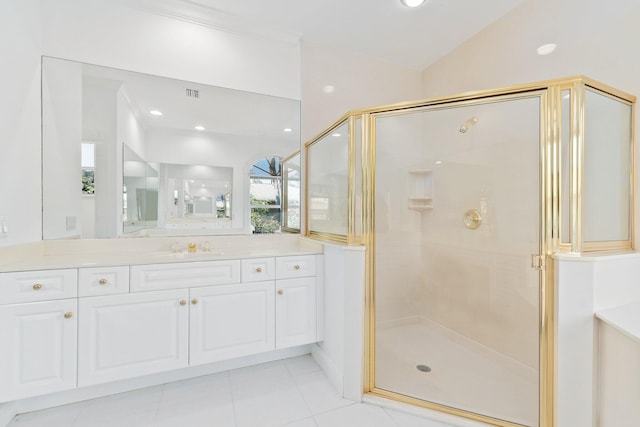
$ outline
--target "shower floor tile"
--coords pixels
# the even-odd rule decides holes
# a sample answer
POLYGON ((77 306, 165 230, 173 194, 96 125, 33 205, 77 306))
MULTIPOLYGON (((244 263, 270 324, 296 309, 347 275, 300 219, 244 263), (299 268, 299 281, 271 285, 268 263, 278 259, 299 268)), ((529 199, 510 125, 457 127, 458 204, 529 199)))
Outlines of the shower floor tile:
POLYGON ((538 376, 537 371, 428 320, 417 319, 412 322, 377 327, 376 346, 376 387, 432 402, 529 426, 538 425, 538 376), (417 365, 426 365, 431 371, 418 370, 417 365))

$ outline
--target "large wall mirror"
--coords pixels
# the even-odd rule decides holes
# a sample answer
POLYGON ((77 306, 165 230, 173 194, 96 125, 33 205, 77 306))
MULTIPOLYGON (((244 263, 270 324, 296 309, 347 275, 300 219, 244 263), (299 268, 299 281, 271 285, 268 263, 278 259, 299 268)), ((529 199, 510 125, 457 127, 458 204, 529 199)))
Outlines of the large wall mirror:
MULTIPOLYGON (((43 147, 43 239, 80 238, 105 238, 158 235, 246 234, 264 231, 255 225, 255 164, 277 165, 277 171, 272 170, 268 180, 263 178, 260 185, 274 187, 273 191, 260 191, 269 197, 268 208, 272 217, 282 218, 280 200, 295 200, 300 195, 284 195, 290 186, 282 186, 282 161, 300 149, 300 105, 299 101, 59 59, 43 56, 42 71, 43 147)), ((287 223, 269 227, 269 232, 294 231, 287 223)))

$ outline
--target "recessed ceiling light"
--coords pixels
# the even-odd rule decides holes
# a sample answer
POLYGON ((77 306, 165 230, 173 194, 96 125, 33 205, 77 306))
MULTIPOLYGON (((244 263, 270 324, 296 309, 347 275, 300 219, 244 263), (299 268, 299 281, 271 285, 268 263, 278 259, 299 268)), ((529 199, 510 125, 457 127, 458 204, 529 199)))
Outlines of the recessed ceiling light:
POLYGON ((195 126, 195 129, 199 131, 204 131, 205 129, 205 127, 200 125, 196 125, 198 126, 195 126))
POLYGON ((329 93, 333 93, 335 91, 335 87, 331 85, 325 85, 323 88, 323 92, 329 94, 329 93))
POLYGON ((549 43, 551 44, 546 44, 541 46, 536 49, 537 54, 542 56, 550 54, 556 50, 557 45, 553 43, 549 43))
POLYGON ((150 113, 151 114, 155 116, 161 116, 164 114, 161 111, 157 110, 151 110, 150 113))
POLYGON ((443 163, 441 160, 438 160, 434 162, 436 163, 434 164, 439 165, 443 163))
POLYGON ((342 135, 339 133, 333 133, 332 136, 335 137, 339 137, 342 135))
POLYGON ((284 128, 283 131, 286 132, 291 132, 294 130, 291 128, 284 128))
POLYGON ((425 0, 400 0, 402 4, 408 7, 413 8, 417 7, 425 3, 425 0))

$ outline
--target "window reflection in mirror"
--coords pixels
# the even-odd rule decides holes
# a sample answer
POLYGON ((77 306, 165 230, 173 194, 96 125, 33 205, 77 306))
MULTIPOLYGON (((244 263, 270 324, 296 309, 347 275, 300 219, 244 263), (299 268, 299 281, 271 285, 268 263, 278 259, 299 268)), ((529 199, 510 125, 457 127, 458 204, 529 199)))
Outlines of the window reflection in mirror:
POLYGON ((290 232, 300 232, 301 224, 301 207, 300 203, 301 187, 301 164, 300 151, 297 151, 283 161, 283 199, 282 230, 290 232))
POLYGON ((160 164, 160 188, 161 194, 167 194, 163 205, 162 199, 160 217, 166 219, 158 225, 166 229, 203 230, 211 230, 232 229, 232 223, 231 201, 233 186, 233 168, 201 165, 160 164))
POLYGON ((144 229, 157 235, 158 229, 171 230, 214 230, 231 228, 231 201, 233 173, 233 168, 202 165, 187 165, 164 163, 153 163, 147 162, 129 147, 123 145, 123 233, 133 233, 144 229))
POLYGON ((281 158, 274 156, 262 158, 254 163, 250 170, 250 180, 249 195, 251 215, 251 227, 254 234, 262 234, 279 232, 281 227, 282 172, 282 167, 281 158))

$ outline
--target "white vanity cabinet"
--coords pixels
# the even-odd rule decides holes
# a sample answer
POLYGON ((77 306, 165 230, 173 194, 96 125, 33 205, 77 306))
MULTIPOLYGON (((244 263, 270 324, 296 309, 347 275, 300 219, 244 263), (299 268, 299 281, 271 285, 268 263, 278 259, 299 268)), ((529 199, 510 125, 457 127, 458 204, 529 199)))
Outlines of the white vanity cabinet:
POLYGON ((189 295, 186 289, 82 298, 79 302, 79 315, 80 321, 78 343, 79 356, 78 363, 78 386, 85 386, 186 367, 188 366, 189 310, 188 301, 189 295))
POLYGON ((60 391, 100 384, 300 346, 318 341, 321 310, 321 285, 316 276, 317 254, 223 260, 171 262, 159 264, 84 267, 63 269, 0 273, 0 403, 60 391))
POLYGON ((0 402, 74 388, 76 384, 77 337, 77 270, 72 269, 48 270, 5 273, 0 273, 0 402))
POLYGON ((275 319, 274 281, 265 281, 191 289, 190 294, 191 301, 190 314, 190 365, 197 365, 269 351, 275 349, 274 323, 275 319))

